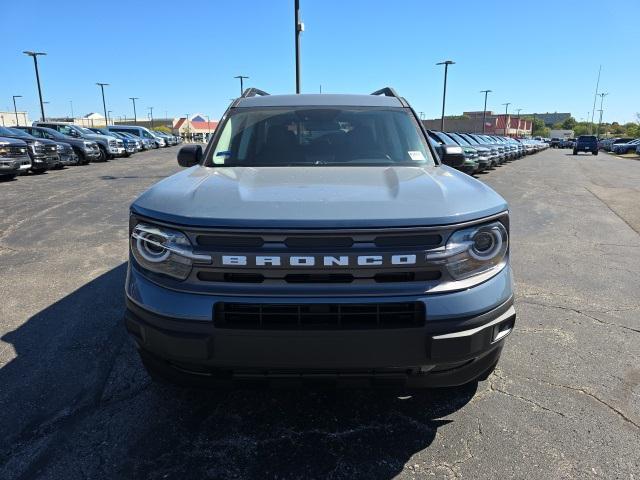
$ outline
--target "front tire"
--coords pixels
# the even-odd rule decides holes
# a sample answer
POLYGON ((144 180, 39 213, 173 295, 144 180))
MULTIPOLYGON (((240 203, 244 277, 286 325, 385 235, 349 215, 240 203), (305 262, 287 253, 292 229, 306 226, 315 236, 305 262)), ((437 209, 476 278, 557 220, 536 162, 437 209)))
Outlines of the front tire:
POLYGON ((573 151, 573 155, 577 155, 578 154, 577 150, 574 149, 573 151))
POLYGON ((97 160, 101 162, 106 162, 109 156, 107 152, 103 146, 99 146, 100 155, 97 160))
POLYGON ((598 152, 596 151, 594 152, 592 152, 592 154, 597 156, 598 154, 598 152))

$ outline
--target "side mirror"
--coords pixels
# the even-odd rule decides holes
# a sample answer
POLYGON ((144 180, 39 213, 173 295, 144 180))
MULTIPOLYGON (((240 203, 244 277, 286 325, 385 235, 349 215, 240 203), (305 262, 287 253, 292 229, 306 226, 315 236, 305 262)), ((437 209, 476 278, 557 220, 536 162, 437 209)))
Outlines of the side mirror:
POLYGON ((464 165, 465 160, 465 156, 462 147, 453 145, 443 145, 441 159, 443 163, 454 168, 458 168, 464 165))
POLYGON ((201 162, 203 155, 202 146, 192 144, 184 146, 179 150, 177 158, 179 165, 183 167, 191 167, 201 162))

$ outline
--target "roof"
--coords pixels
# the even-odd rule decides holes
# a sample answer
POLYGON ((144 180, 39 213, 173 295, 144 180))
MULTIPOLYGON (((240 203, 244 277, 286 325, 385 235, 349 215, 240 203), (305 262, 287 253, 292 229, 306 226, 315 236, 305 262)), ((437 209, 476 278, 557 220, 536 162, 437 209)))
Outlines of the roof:
POLYGON ((264 107, 287 106, 352 106, 375 107, 402 107, 400 100, 394 97, 379 95, 360 95, 338 94, 298 94, 296 95, 275 95, 257 96, 238 99, 237 107, 264 107))
MULTIPOLYGON (((214 131, 217 126, 218 122, 216 121, 206 122, 208 121, 192 121, 191 123, 191 127, 195 130, 209 130, 214 131)), ((180 127, 175 127, 178 128, 180 127)))

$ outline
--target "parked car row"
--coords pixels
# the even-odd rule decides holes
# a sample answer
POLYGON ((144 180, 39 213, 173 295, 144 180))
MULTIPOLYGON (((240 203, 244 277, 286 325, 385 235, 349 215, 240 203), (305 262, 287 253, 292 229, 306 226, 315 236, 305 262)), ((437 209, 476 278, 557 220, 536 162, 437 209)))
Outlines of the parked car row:
POLYGON ((13 178, 28 171, 38 174, 50 169, 60 169, 70 165, 84 165, 98 161, 104 161, 118 157, 127 157, 140 151, 177 145, 182 142, 182 138, 158 131, 136 126, 119 125, 102 128, 87 128, 72 124, 59 122, 33 122, 32 126, 0 127, 0 179, 13 178))
POLYGON ((506 162, 546 149, 549 145, 542 141, 530 139, 521 139, 492 135, 433 131, 429 130, 428 135, 429 139, 438 152, 442 154, 451 146, 462 148, 466 161, 458 169, 468 174, 478 173, 501 165, 506 162))
POLYGON ((640 138, 634 139, 626 137, 624 138, 620 138, 606 139, 600 142, 599 147, 604 150, 609 151, 615 154, 640 153, 640 138))

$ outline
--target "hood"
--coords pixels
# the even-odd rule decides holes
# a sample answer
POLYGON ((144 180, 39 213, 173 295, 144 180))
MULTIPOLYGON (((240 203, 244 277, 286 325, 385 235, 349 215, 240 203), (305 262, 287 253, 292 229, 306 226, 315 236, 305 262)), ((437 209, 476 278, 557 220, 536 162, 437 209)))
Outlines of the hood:
POLYGON ((104 141, 108 142, 110 140, 115 140, 115 137, 99 134, 84 134, 83 132, 83 138, 88 140, 99 141, 104 141))
POLYGON ((0 146, 25 146, 28 144, 27 143, 20 139, 9 137, 0 136, 0 146))
POLYGON ((8 138, 12 138, 18 140, 20 140, 30 145, 37 142, 44 145, 51 144, 55 145, 56 143, 55 141, 51 140, 38 138, 34 137, 35 138, 30 138, 15 136, 7 137, 8 138))
POLYGON ((297 228, 421 226, 449 224, 473 220, 505 211, 507 207, 505 200, 482 182, 446 166, 414 167, 252 167, 216 168, 196 166, 164 179, 142 194, 130 207, 134 213, 170 223, 195 226, 297 228))

